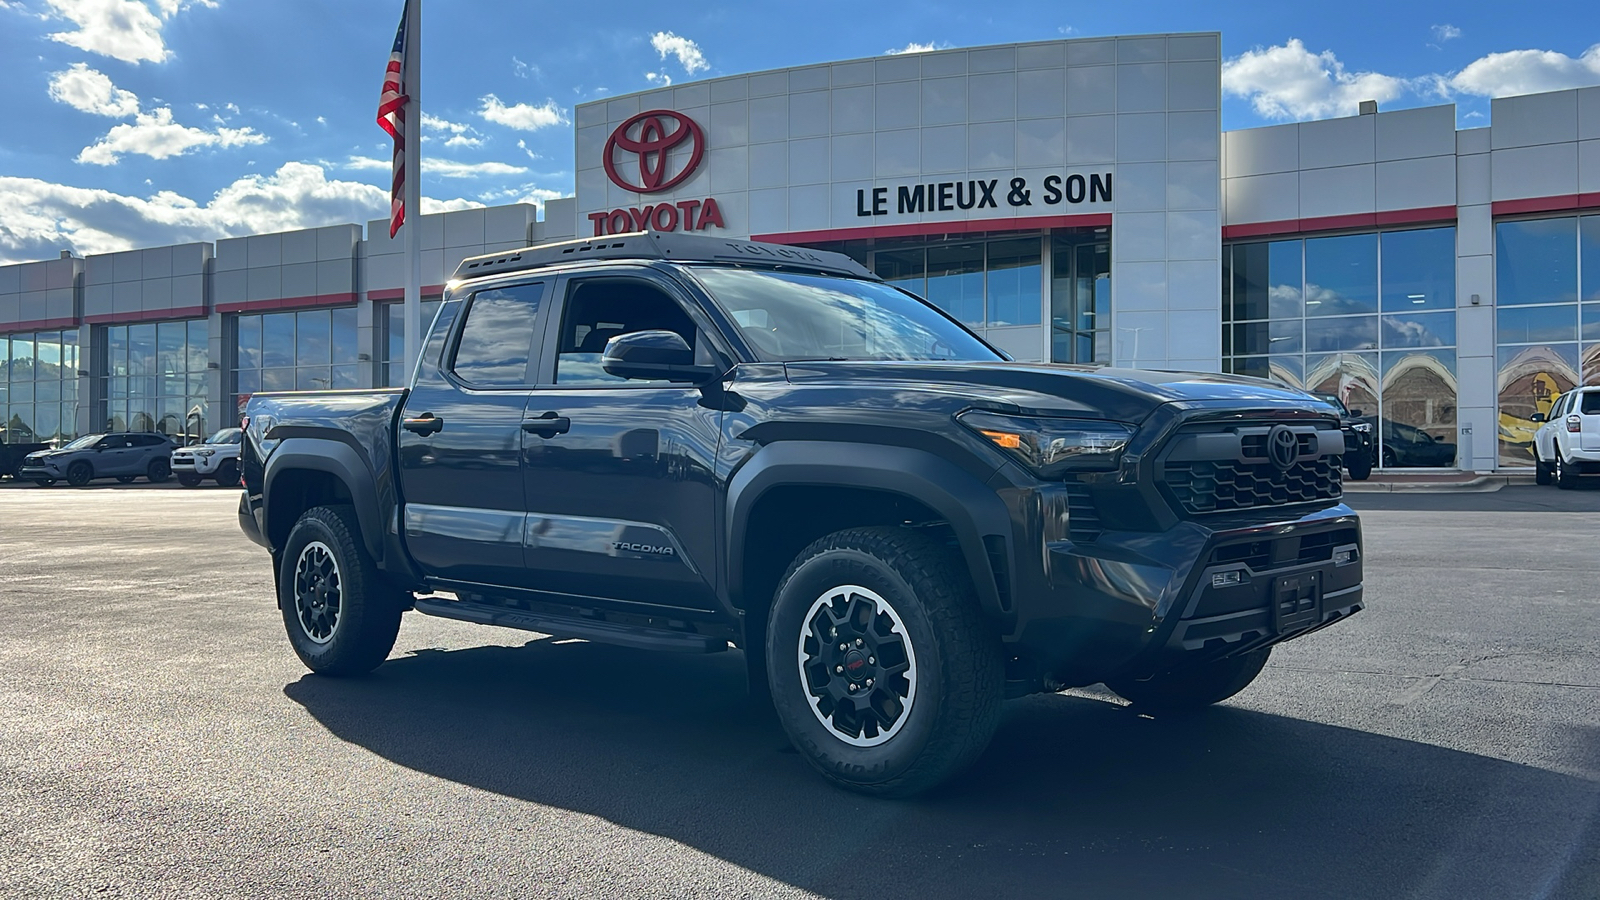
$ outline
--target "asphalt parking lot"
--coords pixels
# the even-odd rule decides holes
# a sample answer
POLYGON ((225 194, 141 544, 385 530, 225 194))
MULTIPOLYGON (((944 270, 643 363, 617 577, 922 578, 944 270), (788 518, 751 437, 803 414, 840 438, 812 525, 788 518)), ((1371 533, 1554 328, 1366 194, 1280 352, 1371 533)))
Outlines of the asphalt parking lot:
POLYGON ((912 802, 873 801, 827 788, 787 746, 779 727, 745 699, 740 655, 664 656, 408 615, 392 659, 370 677, 340 682, 308 675, 288 648, 271 595, 266 555, 237 532, 235 490, 109 486, 79 490, 0 486, 0 897, 708 897, 712 896, 1210 898, 1598 898, 1600 886, 1600 492, 1515 487, 1488 494, 1351 496, 1365 517, 1369 609, 1349 622, 1279 649, 1255 686, 1199 717, 1148 718, 1091 689, 1012 702, 992 747, 971 773, 937 794, 912 802))

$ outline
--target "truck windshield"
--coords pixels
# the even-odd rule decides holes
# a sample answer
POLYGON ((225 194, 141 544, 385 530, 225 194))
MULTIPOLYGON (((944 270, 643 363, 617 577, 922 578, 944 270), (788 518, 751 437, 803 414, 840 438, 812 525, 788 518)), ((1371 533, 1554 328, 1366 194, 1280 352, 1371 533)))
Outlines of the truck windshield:
POLYGON ((765 362, 788 362, 804 360, 999 360, 1004 358, 969 332, 927 304, 899 290, 879 282, 807 274, 714 267, 694 268, 693 272, 714 299, 739 326, 747 344, 765 362))
POLYGON ((236 428, 221 429, 209 437, 204 443, 209 444, 233 444, 240 443, 242 433, 240 429, 236 428))

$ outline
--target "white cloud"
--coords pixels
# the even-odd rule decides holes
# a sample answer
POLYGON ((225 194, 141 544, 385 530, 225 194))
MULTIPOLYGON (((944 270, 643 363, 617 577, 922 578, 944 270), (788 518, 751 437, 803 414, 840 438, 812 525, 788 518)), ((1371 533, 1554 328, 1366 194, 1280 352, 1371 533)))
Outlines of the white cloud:
MULTIPOLYGON (((374 185, 328 179, 320 166, 290 161, 270 175, 250 175, 237 180, 203 204, 169 191, 138 197, 23 178, 0 177, 0 252, 0 263, 54 258, 59 250, 69 248, 88 254, 346 223, 362 223, 388 215, 389 190, 374 185)), ((422 206, 425 213, 477 207, 483 205, 463 198, 439 200, 424 197, 422 206)))
POLYGON ((212 131, 181 125, 173 121, 171 109, 163 107, 137 115, 134 124, 118 124, 92 146, 83 149, 77 158, 78 162, 105 166, 116 164, 123 154, 139 154, 159 160, 182 155, 194 149, 204 147, 231 147, 266 143, 267 137, 249 128, 222 128, 212 131))
POLYGON ((134 115, 139 111, 139 99, 134 93, 116 87, 108 76, 80 62, 65 70, 52 74, 48 89, 51 98, 81 111, 99 115, 123 118, 134 115))
MULTIPOLYGON (((422 119, 423 128, 446 133, 449 135, 445 141, 445 146, 453 148, 462 147, 477 148, 485 142, 483 136, 469 125, 464 123, 457 123, 424 113, 422 119)), ((424 140, 432 139, 425 133, 424 140)))
POLYGON ((947 42, 928 42, 924 43, 910 42, 904 47, 897 49, 889 49, 885 51, 885 55, 899 55, 903 54, 929 52, 948 48, 953 46, 947 42))
POLYGON ((481 98, 480 116, 491 122, 519 130, 533 131, 556 125, 569 124, 567 113, 552 100, 537 106, 523 103, 507 106, 495 95, 491 93, 481 98))
POLYGON ((443 178, 475 178, 487 176, 506 176, 527 173, 526 168, 495 161, 473 163, 445 160, 424 156, 421 161, 422 173, 443 178))
POLYGON ((645 75, 647 82, 663 86, 668 86, 672 84, 672 80, 669 74, 664 71, 659 72, 646 72, 645 75))
POLYGON ((669 54, 674 56, 687 73, 692 75, 699 71, 706 70, 710 67, 701 49, 693 40, 679 36, 669 30, 651 34, 651 45, 658 53, 661 59, 665 60, 669 54))
POLYGON ((77 29, 49 34, 50 39, 84 50, 136 64, 143 61, 162 62, 172 55, 165 45, 162 33, 165 23, 182 10, 195 5, 217 8, 216 0, 155 0, 155 10, 140 0, 47 0, 48 12, 45 17, 69 21, 77 29))
POLYGON ((1285 45, 1253 49, 1223 63, 1222 87, 1228 94, 1248 98, 1258 115, 1271 119, 1308 119, 1356 113, 1361 100, 1391 101, 1405 94, 1411 86, 1407 79, 1371 72, 1349 73, 1330 50, 1315 54, 1306 49, 1300 39, 1290 39, 1285 45))
POLYGON ((1459 72, 1440 79, 1441 94, 1457 93, 1489 97, 1500 97, 1569 89, 1600 84, 1600 44, 1595 44, 1576 59, 1556 51, 1540 50, 1520 50, 1490 54, 1472 62, 1459 72))
POLYGON ((541 68, 535 64, 531 64, 524 61, 514 55, 512 58, 514 75, 519 78, 526 79, 530 77, 536 77, 541 75, 541 68))
POLYGON ((351 156, 341 167, 353 170, 389 170, 392 166, 392 160, 367 157, 351 156))
POLYGON ((1461 37, 1462 33, 1461 29, 1455 26, 1448 24, 1441 24, 1431 26, 1431 31, 1435 40, 1440 43, 1461 37))
POLYGON ((528 148, 525 140, 518 139, 517 147, 522 150, 532 160, 540 160, 542 157, 528 148))

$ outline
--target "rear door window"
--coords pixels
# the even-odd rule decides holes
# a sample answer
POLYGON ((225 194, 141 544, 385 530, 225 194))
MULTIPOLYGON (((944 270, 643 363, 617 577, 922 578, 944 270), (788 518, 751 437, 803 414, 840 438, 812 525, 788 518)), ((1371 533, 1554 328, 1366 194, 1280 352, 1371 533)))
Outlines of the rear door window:
POLYGON ((1581 412, 1585 415, 1600 415, 1600 391, 1592 391, 1581 394, 1581 412))
POLYGON ((530 362, 538 328, 544 285, 537 283, 477 291, 468 302, 465 317, 450 369, 458 378, 475 387, 500 387, 529 385, 532 381, 530 362))

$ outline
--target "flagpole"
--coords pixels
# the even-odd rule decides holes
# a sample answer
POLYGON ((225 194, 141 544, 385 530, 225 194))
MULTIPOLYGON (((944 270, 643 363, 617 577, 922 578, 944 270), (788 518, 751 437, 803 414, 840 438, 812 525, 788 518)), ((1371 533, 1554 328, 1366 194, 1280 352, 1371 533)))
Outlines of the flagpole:
POLYGON ((419 356, 422 342, 421 303, 422 274, 421 269, 420 223, 422 212, 420 204, 421 110, 421 41, 420 0, 406 0, 405 7, 407 44, 403 77, 403 93, 409 97, 404 116, 404 198, 405 220, 404 227, 405 281, 403 302, 405 361, 407 377, 413 371, 419 356))

